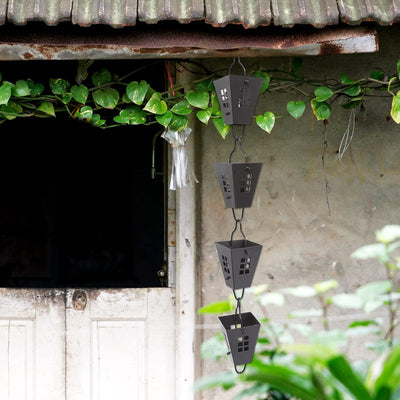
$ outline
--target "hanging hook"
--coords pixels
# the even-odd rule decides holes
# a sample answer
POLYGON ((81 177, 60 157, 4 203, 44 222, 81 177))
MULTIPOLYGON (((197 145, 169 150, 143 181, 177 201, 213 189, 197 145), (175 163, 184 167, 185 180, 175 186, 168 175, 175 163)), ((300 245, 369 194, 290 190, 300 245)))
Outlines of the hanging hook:
POLYGON ((234 235, 237 230, 239 224, 239 228, 245 242, 247 241, 247 239, 245 235, 242 227, 242 223, 244 218, 244 208, 242 208, 240 219, 236 217, 236 213, 234 208, 232 208, 232 212, 235 223, 235 226, 231 234, 230 243, 232 245, 234 235))
POLYGON ((240 321, 241 319, 241 314, 240 301, 243 299, 245 290, 243 287, 240 297, 239 295, 238 297, 235 290, 233 290, 233 294, 235 299, 237 302, 236 310, 235 311, 235 315, 238 308, 238 304, 239 305, 239 309, 240 321))
POLYGON ((244 366, 242 370, 240 371, 238 370, 236 365, 234 365, 235 371, 237 374, 243 374, 245 372, 247 365, 248 364, 244 364, 244 366))
POLYGON ((234 146, 229 156, 229 163, 231 163, 232 157, 235 152, 237 148, 237 144, 239 143, 239 148, 243 155, 246 163, 247 163, 247 154, 243 148, 242 145, 242 140, 244 136, 245 126, 246 125, 242 125, 242 128, 240 136, 236 136, 234 129, 234 125, 232 125, 232 136, 234 140, 234 146))
MULTIPOLYGON (((246 78, 247 74, 247 72, 245 67, 242 63, 240 57, 238 57, 237 60, 238 60, 238 64, 242 67, 243 73, 243 74, 246 78)), ((228 73, 228 74, 232 74, 231 73, 233 67, 236 63, 236 57, 233 57, 233 61, 229 68, 228 73)))

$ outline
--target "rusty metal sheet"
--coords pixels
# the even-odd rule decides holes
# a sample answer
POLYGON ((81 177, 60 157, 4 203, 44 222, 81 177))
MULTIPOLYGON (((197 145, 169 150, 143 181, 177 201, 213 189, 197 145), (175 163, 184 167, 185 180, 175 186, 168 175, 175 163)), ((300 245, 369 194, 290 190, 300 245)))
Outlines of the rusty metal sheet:
POLYGON ((382 25, 387 25, 400 21, 400 4, 398 1, 388 0, 338 0, 338 5, 342 22, 350 24, 359 24, 363 21, 374 21, 378 22, 382 25))
POLYGON ((303 24, 312 25, 319 28, 329 25, 338 24, 339 18, 339 12, 337 7, 336 0, 327 0, 323 1, 317 0, 271 0, 274 24, 277 25, 287 27, 291 27, 297 24, 303 24))
POLYGON ((246 28, 253 28, 262 25, 271 25, 271 6, 269 0, 208 0, 205 1, 206 7, 206 22, 218 27, 223 27, 231 23, 243 25, 246 28))
POLYGON ((116 28, 120 28, 126 26, 131 26, 136 24, 137 12, 137 0, 121 0, 117 1, 113 0, 74 0, 72 11, 72 23, 82 26, 89 26, 95 24, 103 24, 110 25, 116 28))
MULTIPOLYGON (((23 25, 30 21, 42 21, 49 25, 56 25, 61 22, 66 21, 70 21, 72 5, 72 0, 9 0, 7 10, 7 20, 17 25, 23 25)), ((7 4, 7 1, 2 0, 0 4, 0 10, 3 10, 3 3, 7 4)), ((2 18, 2 14, 0 11, 0 15, 2 18)))
POLYGON ((300 55, 321 55, 376 52, 378 48, 377 33, 375 29, 366 27, 346 28, 333 27, 322 30, 313 30, 308 32, 295 28, 274 33, 264 30, 244 30, 239 27, 227 27, 222 32, 213 28, 196 30, 184 24, 180 28, 163 30, 153 29, 148 25, 143 29, 135 28, 135 34, 128 33, 112 36, 96 35, 98 36, 82 35, 70 36, 63 34, 59 36, 44 34, 35 34, 35 43, 32 43, 31 35, 21 36, 5 36, 0 44, 0 60, 63 60, 88 59, 196 58, 217 57, 230 57, 234 56, 249 57, 300 55))
POLYGON ((182 23, 187 23, 196 20, 204 19, 204 4, 203 0, 138 0, 138 19, 143 22, 153 24, 165 20, 176 20, 182 23))

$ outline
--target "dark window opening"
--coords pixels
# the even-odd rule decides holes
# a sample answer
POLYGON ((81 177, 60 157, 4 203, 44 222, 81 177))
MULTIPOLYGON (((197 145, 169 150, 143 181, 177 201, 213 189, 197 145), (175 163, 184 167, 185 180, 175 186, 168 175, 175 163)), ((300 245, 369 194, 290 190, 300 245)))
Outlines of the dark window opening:
MULTIPOLYGON (((157 273, 165 262, 165 234, 164 230, 165 204, 165 186, 163 176, 157 175, 152 179, 151 171, 153 138, 160 127, 131 126, 101 130, 68 118, 59 117, 55 119, 21 119, 2 124, 0 132, 0 287, 150 287, 161 286, 157 273)), ((165 144, 160 138, 156 143, 156 170, 161 171, 165 166, 165 144)))

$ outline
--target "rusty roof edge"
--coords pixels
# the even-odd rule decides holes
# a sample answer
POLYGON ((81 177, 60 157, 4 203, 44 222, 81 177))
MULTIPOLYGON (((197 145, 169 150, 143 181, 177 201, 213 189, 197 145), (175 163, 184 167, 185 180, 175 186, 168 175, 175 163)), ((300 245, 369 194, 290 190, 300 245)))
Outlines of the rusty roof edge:
POLYGON ((258 30, 256 34, 252 31, 245 31, 241 34, 230 35, 218 33, 211 30, 207 32, 189 30, 184 34, 179 30, 164 31, 160 34, 158 30, 154 31, 148 27, 143 31, 135 31, 136 35, 118 35, 108 38, 95 36, 91 38, 86 35, 71 37, 64 35, 57 37, 47 34, 24 37, 11 37, 3 38, 0 48, 0 60, 57 60, 90 59, 175 58, 184 58, 245 56, 249 57, 260 56, 313 55, 343 54, 378 51, 377 29, 369 27, 336 27, 306 32, 299 30, 281 31, 277 32, 258 30))

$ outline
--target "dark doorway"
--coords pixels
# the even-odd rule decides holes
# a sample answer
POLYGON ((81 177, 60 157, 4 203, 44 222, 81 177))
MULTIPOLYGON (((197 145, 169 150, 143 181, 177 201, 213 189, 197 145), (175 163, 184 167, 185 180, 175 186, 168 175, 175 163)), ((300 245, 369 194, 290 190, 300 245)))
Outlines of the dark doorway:
MULTIPOLYGON (((0 286, 7 287, 144 287, 161 286, 157 274, 165 262, 164 245, 165 187, 163 175, 151 176, 153 139, 159 128, 134 126, 102 130, 66 117, 54 119, 20 119, 1 125, 0 144, 0 286)), ((161 139, 155 142, 156 168, 160 172, 165 165, 165 145, 161 139)))

